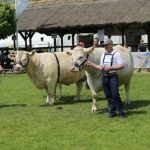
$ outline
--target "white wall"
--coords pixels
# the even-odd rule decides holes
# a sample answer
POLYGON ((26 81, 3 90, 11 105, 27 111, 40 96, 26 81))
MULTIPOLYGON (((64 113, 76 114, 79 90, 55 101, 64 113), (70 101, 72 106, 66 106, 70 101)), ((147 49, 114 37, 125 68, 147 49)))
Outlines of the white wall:
MULTIPOLYGON (((54 41, 52 37, 50 36, 46 36, 45 34, 41 34, 36 32, 33 36, 32 41, 33 48, 36 47, 47 47, 48 45, 52 46, 54 45, 54 41), (41 41, 41 37, 45 38, 43 39, 45 40, 41 41)), ((66 46, 70 45, 71 47, 72 43, 72 35, 70 34, 66 34, 65 36, 64 34, 63 41, 63 45, 66 46), (68 36, 71 36, 70 40, 68 40, 68 36)), ((9 46, 9 45, 13 44, 12 37, 13 36, 11 36, 6 39, 2 40, 0 40, 0 47, 3 47, 5 44, 5 46, 9 46)), ((120 36, 111 36, 111 40, 112 39, 114 44, 122 44, 122 37, 120 36)), ((25 44, 23 39, 20 35, 19 33, 18 36, 18 47, 25 47, 25 44)), ((75 34, 74 38, 75 42, 74 40, 75 47, 79 42, 79 35, 77 34, 75 34)), ((57 46, 61 46, 61 40, 59 36, 57 34, 57 37, 56 42, 57 46)), ((147 35, 142 35, 142 40, 143 38, 145 44, 146 43, 148 42, 148 39, 147 35)), ((64 48, 64 51, 66 51, 70 50, 70 48, 64 48)), ((98 34, 94 34, 94 38, 98 37, 98 34)), ((60 51, 61 51, 61 48, 58 48, 55 50, 60 51)), ((108 38, 107 36, 104 36, 104 40, 108 38)), ((29 41, 28 39, 28 43, 29 45, 29 41)))

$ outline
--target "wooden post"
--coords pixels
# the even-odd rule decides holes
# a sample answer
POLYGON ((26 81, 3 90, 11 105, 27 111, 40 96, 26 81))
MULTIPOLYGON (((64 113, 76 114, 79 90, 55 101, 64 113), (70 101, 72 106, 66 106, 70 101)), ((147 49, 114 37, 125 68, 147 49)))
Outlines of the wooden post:
POLYGON ((14 36, 13 42, 15 50, 16 49, 16 45, 15 40, 16 40, 15 36, 16 36, 14 32, 13 36, 14 36))
POLYGON ((73 48, 74 46, 75 48, 74 39, 75 33, 72 33, 72 50, 73 48))
POLYGON ((56 38, 54 38, 54 52, 56 52, 56 38))
POLYGON ((59 35, 61 39, 61 52, 63 52, 63 38, 64 34, 62 33, 60 34, 59 35))
POLYGON ((35 32, 36 31, 29 31, 29 43, 31 49, 32 47, 32 38, 35 32))
POLYGON ((27 49, 27 42, 28 36, 27 32, 25 32, 25 49, 27 49))
POLYGON ((27 43, 28 35, 27 31, 25 31, 25 35, 24 36, 22 32, 19 32, 20 36, 21 35, 25 42, 25 49, 27 49, 27 43))
POLYGON ((122 45, 124 45, 124 35, 125 31, 128 27, 128 24, 122 24, 120 25, 116 25, 116 26, 120 31, 122 35, 122 45))
POLYGON ((111 35, 108 35, 108 39, 111 39, 111 35))
POLYGON ((122 34, 122 45, 124 45, 124 32, 126 32, 122 30, 121 32, 122 34))
POLYGON ((150 50, 150 24, 148 24, 144 23, 143 26, 144 27, 146 32, 148 36, 148 50, 150 50))

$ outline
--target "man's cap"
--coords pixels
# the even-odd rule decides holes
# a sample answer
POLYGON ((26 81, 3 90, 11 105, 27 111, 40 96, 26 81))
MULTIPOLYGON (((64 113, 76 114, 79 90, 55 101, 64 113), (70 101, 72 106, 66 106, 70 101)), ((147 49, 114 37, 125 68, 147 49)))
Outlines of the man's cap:
POLYGON ((78 45, 84 47, 84 45, 85 47, 84 42, 79 42, 78 45))
POLYGON ((103 45, 112 44, 113 44, 113 41, 110 39, 106 39, 106 40, 103 44, 103 45))

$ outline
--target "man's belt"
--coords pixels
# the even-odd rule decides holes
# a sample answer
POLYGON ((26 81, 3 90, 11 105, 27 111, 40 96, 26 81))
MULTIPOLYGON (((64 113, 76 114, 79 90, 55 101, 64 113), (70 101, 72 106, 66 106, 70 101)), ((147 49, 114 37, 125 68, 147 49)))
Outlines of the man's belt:
POLYGON ((104 73, 103 76, 110 76, 117 75, 117 72, 113 72, 115 73, 104 73))

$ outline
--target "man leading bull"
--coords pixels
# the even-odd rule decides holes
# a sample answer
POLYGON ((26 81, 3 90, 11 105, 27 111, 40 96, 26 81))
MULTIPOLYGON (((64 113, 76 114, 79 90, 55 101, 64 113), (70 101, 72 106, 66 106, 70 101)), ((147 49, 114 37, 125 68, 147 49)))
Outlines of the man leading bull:
POLYGON ((121 54, 113 49, 113 41, 109 39, 108 39, 103 43, 106 51, 101 57, 100 65, 98 65, 90 61, 88 61, 87 60, 86 65, 92 66, 98 69, 103 71, 102 79, 102 83, 105 95, 108 101, 109 113, 108 117, 111 118, 115 117, 116 115, 116 111, 118 111, 118 114, 119 118, 123 119, 125 117, 123 105, 122 101, 120 97, 119 91, 118 80, 117 70, 123 69, 124 67, 123 60, 121 54))

